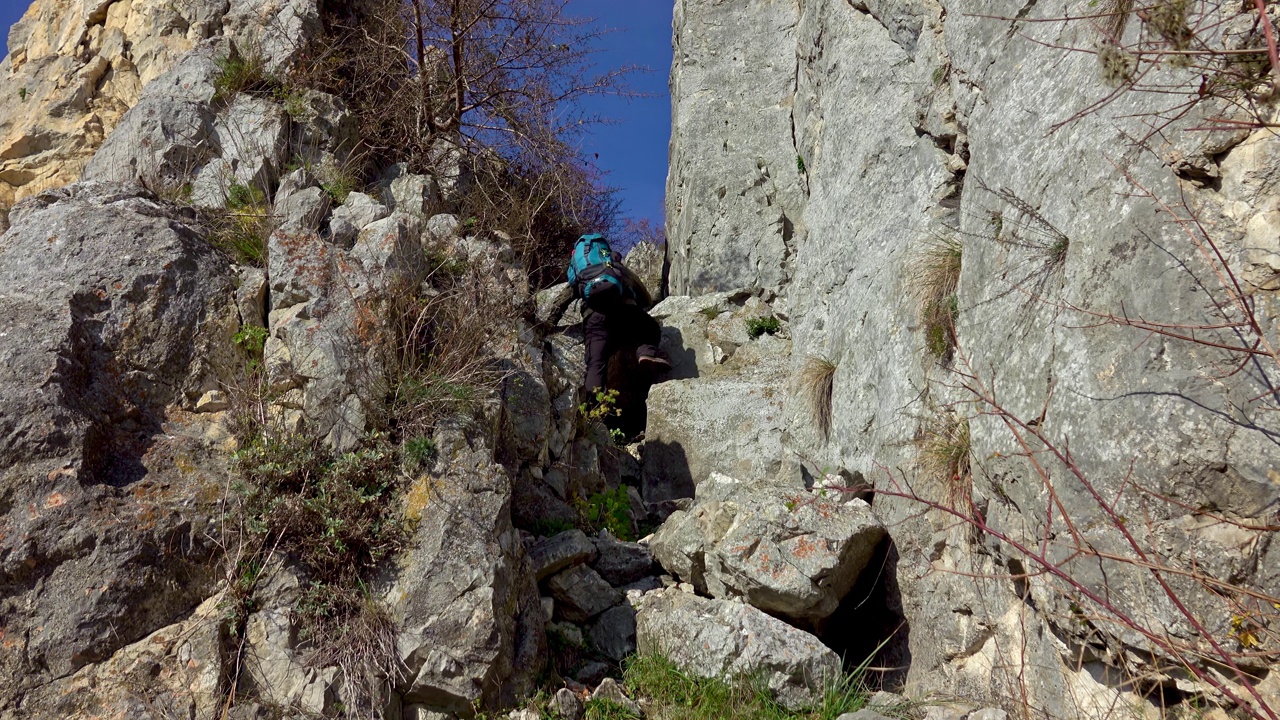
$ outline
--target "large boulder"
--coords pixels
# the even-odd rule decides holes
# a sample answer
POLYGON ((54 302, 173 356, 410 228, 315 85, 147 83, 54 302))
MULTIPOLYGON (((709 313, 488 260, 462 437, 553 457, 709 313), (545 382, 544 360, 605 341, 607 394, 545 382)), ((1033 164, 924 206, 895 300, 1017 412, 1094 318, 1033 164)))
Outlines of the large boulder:
POLYGON ((742 482, 717 473, 700 486, 692 509, 674 512, 650 541, 654 554, 667 570, 716 598, 739 598, 764 611, 803 621, 820 621, 833 613, 867 564, 886 532, 865 501, 837 493, 742 482))
POLYGON ((688 672, 701 677, 732 679, 747 677, 761 677, 780 703, 789 708, 799 708, 810 704, 818 698, 826 684, 839 676, 841 665, 839 657, 815 637, 746 604, 700 597, 673 588, 644 595, 636 619, 638 652, 663 655, 688 672))
POLYGON ((492 462, 490 451, 469 449, 464 439, 441 442, 446 471, 438 477, 422 476, 410 494, 409 514, 421 516, 415 534, 397 569, 395 582, 385 597, 400 631, 396 644, 406 672, 400 691, 406 704, 423 704, 441 712, 468 713, 474 708, 511 704, 534 686, 545 657, 544 617, 534 577, 525 560, 520 538, 510 519, 511 484, 503 468, 492 462))
POLYGON ((231 274, 225 261, 182 217, 133 186, 82 183, 32 197, 14 208, 11 228, 0 240, 0 558, 0 610, 9 651, 0 656, 0 706, 26 688, 69 675, 164 626, 178 621, 211 594, 216 569, 207 564, 216 547, 215 502, 225 475, 224 460, 208 446, 206 419, 174 410, 221 386, 238 360, 231 338, 237 327, 231 274))

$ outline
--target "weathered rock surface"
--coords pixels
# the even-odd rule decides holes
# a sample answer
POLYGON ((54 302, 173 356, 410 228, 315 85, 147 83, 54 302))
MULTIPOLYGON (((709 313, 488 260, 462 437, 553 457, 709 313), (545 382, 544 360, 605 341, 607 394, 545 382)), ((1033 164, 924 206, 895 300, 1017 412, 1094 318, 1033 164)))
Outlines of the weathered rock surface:
POLYGON ((810 704, 820 693, 824 682, 837 676, 841 668, 839 658, 814 637, 748 605, 731 601, 707 599, 677 590, 664 590, 646 594, 637 614, 637 643, 640 652, 665 655, 686 671, 702 677, 733 678, 743 676, 762 676, 781 704, 793 708, 810 704))
POLYGON ((401 631, 396 644, 407 671, 401 693, 406 704, 424 704, 444 712, 465 713, 476 703, 484 707, 508 706, 532 688, 545 659, 542 607, 510 514, 511 484, 503 469, 493 463, 486 452, 471 450, 460 439, 444 452, 450 469, 439 478, 425 476, 417 482, 427 484, 412 496, 424 499, 419 526, 386 600, 401 631))
MULTIPOLYGON (((692 496, 696 486, 714 471, 740 477, 773 477, 782 473, 782 448, 790 342, 782 336, 764 335, 754 340, 747 335, 747 318, 752 313, 738 308, 708 317, 713 314, 690 302, 680 313, 669 310, 682 300, 672 296, 654 310, 666 326, 679 328, 678 338, 664 332, 664 349, 673 360, 673 379, 656 385, 649 392, 641 493, 647 503, 692 496)), ((719 302, 710 308, 718 311, 719 302)))
POLYGON ((217 530, 210 521, 226 468, 205 444, 205 423, 176 409, 190 406, 237 364, 229 338, 237 326, 229 267, 183 219, 136 187, 83 183, 31 197, 13 209, 12 227, 0 240, 0 479, 0 575, 6 578, 0 598, 5 636, 15 643, 0 661, 0 708, 34 686, 68 676, 161 628, 181 620, 213 592, 215 569, 208 564, 217 530))
MULTIPOLYGON (((695 295, 742 286, 778 287, 792 345, 785 381, 788 391, 801 385, 809 357, 835 365, 830 432, 819 432, 813 406, 803 393, 788 393, 780 452, 765 451, 788 475, 797 464, 812 478, 833 471, 930 498, 947 497, 947 478, 932 477, 916 461, 921 430, 940 407, 967 408, 973 397, 962 390, 976 377, 993 384, 1005 409, 1060 442, 1105 498, 1123 497, 1121 515, 1149 523, 1139 541, 1178 567, 1274 592, 1275 574, 1248 570, 1253 550, 1234 550, 1186 508, 1214 507, 1233 518, 1257 518, 1280 498, 1269 461, 1275 412, 1258 414, 1257 399, 1277 384, 1275 367, 1223 378, 1208 348, 1098 323, 1068 307, 1210 326, 1222 316, 1206 311, 1202 281, 1210 271, 1192 239, 1176 233, 1124 175, 1170 202, 1184 197, 1206 222, 1235 272, 1259 290, 1261 316, 1274 317, 1275 199, 1258 193, 1276 178, 1274 136, 1184 132, 1220 110, 1205 106, 1163 131, 1150 152, 1129 143, 1168 96, 1121 95, 1114 105, 1056 127, 1106 92, 1091 54, 1065 54, 1058 48, 1096 42, 1088 23, 1038 23, 1063 9, 1014 1, 910 0, 872 3, 829 0, 740 11, 712 0, 684 0, 676 5, 668 221, 672 292, 695 295), (959 347, 949 369, 926 351, 926 329, 912 295, 923 270, 923 248, 938 234, 959 238, 964 253, 958 288, 959 347), (1120 492, 1136 483, 1176 503, 1145 503, 1120 492), (1015 29, 991 16, 1026 17, 1015 29)), ((1063 659, 1098 640, 1070 620, 1074 600, 1037 577, 1023 587, 1005 580, 1011 567, 1032 570, 1025 557, 1003 543, 978 541, 919 503, 882 495, 875 507, 896 542, 896 603, 908 622, 885 665, 907 664, 909 688, 964 696, 1009 697, 1008 687, 1029 688, 1028 703, 1051 717, 1073 718, 1139 699, 1120 699, 1126 689, 1117 679, 1159 670, 1135 658, 1099 657, 1090 671, 1063 659), (1003 657, 1015 650, 1024 661, 1007 674, 1003 657)), ((1065 513, 1089 531, 1089 548, 1116 555, 1130 552, 1120 532, 1081 484, 1057 467, 1049 469, 1061 506, 1046 502, 1046 486, 1005 426, 990 415, 971 418, 969 457, 975 465, 972 494, 986 524, 1034 547, 1065 513)), ((1198 634, 1160 592, 1151 592, 1149 571, 1124 563, 1068 563, 1083 585, 1120 598, 1126 615, 1189 640, 1198 634)), ((1210 594, 1179 586, 1195 616, 1207 620, 1209 631, 1230 645, 1229 610, 1210 594)), ((1152 650, 1139 634, 1115 629, 1109 642, 1152 650)), ((1267 532, 1237 537, 1236 549, 1272 543, 1267 532)), ((677 312, 670 317, 683 335, 703 322, 677 312)), ((688 342, 700 371, 715 352, 688 342)), ((1055 562, 1077 550, 1059 534, 1055 562)))
POLYGON ((716 473, 699 486, 695 503, 688 511, 676 511, 650 540, 653 552, 667 570, 716 598, 739 598, 760 609, 802 621, 819 621, 833 613, 866 565, 886 532, 864 501, 837 493, 814 492, 763 483, 747 483, 716 473))
MULTIPOLYGON (((265 5, 245 0, 222 0, 103 2, 95 0, 37 0, 9 33, 8 54, 0 64, 0 95, 7 100, 0 109, 0 207, 11 206, 16 200, 77 179, 85 165, 151 85, 177 65, 184 54, 203 41, 220 37, 223 56, 228 51, 227 38, 243 49, 261 52, 268 72, 279 72, 295 59, 320 22, 316 0, 293 0, 265 5)), ((207 151, 197 140, 211 136, 211 119, 167 91, 168 99, 129 120, 129 137, 166 138, 170 151, 162 164, 189 164, 196 149, 207 151)), ((188 90, 213 89, 206 81, 189 85, 188 90)), ((111 162, 129 160, 116 151, 111 162)), ((100 172, 95 179, 119 179, 100 172)))

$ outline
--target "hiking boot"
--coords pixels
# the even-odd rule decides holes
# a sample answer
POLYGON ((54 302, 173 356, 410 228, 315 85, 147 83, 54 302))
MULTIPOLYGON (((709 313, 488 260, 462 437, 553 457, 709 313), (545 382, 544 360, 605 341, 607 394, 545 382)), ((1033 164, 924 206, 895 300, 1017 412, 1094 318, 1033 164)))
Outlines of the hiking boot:
POLYGON ((653 355, 651 356, 642 356, 638 357, 638 362, 643 366, 658 371, 670 370, 671 366, 670 361, 659 355, 653 355))

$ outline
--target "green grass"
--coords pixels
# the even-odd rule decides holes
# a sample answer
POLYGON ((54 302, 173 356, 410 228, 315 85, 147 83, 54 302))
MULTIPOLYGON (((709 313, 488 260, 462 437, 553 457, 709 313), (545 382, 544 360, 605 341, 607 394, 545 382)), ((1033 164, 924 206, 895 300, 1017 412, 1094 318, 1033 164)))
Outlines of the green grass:
MULTIPOLYGON (((635 656, 627 663, 624 672, 624 683, 630 696, 642 700, 646 707, 646 716, 652 720, 834 720, 842 714, 856 711, 864 705, 866 698, 859 669, 847 674, 831 684, 812 707, 796 711, 787 710, 775 702, 762 681, 746 678, 733 682, 695 677, 684 672, 670 660, 657 656, 635 656)), ((600 714, 598 720, 612 720, 626 716, 600 714)))
POLYGON ((263 90, 269 85, 270 80, 266 72, 265 60, 261 54, 255 53, 242 54, 234 52, 226 57, 216 60, 218 72, 213 81, 215 91, 214 102, 227 102, 240 92, 249 92, 263 90))
POLYGON ((428 469, 438 456, 438 449, 433 437, 417 436, 408 439, 403 445, 402 453, 406 467, 412 471, 428 469))

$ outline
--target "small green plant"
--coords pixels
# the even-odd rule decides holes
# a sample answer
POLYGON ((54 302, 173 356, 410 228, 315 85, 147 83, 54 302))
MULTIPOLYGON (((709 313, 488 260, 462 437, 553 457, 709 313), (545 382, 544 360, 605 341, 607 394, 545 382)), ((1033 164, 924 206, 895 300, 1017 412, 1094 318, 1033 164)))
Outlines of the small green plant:
POLYGON ((635 539, 632 524, 632 512, 630 496, 625 485, 620 485, 616 488, 593 494, 585 501, 580 498, 575 499, 574 503, 584 527, 594 533, 606 528, 616 537, 622 540, 631 541, 635 539))
POLYGON ((275 99, 283 108, 286 114, 295 122, 303 120, 307 114, 306 93, 301 89, 289 86, 280 86, 275 89, 274 94, 275 99))
POLYGON ((428 468, 438 458, 438 448, 434 439, 430 437, 416 436, 405 441, 402 448, 402 453, 406 467, 411 471, 416 471, 428 468))
POLYGON ((594 394, 594 399, 580 404, 578 409, 581 417, 589 423, 595 421, 604 421, 609 418, 621 416, 621 411, 618 407, 619 392, 615 389, 597 389, 594 394))
POLYGON ((586 702, 583 716, 584 720, 637 720, 641 717, 626 706, 607 698, 592 698, 586 702))
POLYGON ((233 335, 232 340, 250 356, 252 364, 251 369, 261 360, 269 332, 265 327, 257 326, 244 326, 233 335))
POLYGON ((721 720, 727 718, 738 720, 834 720, 844 714, 855 712, 865 705, 867 693, 863 680, 867 663, 827 682, 813 706, 788 711, 775 701, 765 681, 760 677, 704 678, 687 673, 669 659, 659 655, 636 655, 624 663, 623 681, 630 695, 647 700, 646 714, 650 717, 677 718, 684 720, 721 720))
POLYGON ((713 321, 722 314, 723 311, 720 308, 712 306, 703 309, 699 312, 709 321, 713 321))
POLYGON ((275 227, 271 209, 267 206, 265 194, 261 189, 234 182, 226 190, 226 210, 207 213, 206 218, 211 242, 230 256, 232 260, 240 264, 260 267, 265 264, 267 239, 275 227))
POLYGON ((796 168, 798 173, 802 174, 806 174, 806 165, 804 160, 801 155, 796 155, 796 168))
POLYGON ((215 102, 227 102, 240 92, 251 92, 263 90, 269 85, 270 80, 266 72, 265 58, 259 53, 253 52, 247 53, 233 52, 227 56, 216 61, 218 72, 213 81, 215 102))
POLYGON ((24 87, 17 90, 21 101, 25 102, 28 94, 28 90, 24 87))
POLYGON ((781 329, 781 322, 775 317, 762 317, 750 318, 746 320, 747 331, 750 337, 754 338, 758 338, 766 334, 772 335, 778 333, 781 329))

